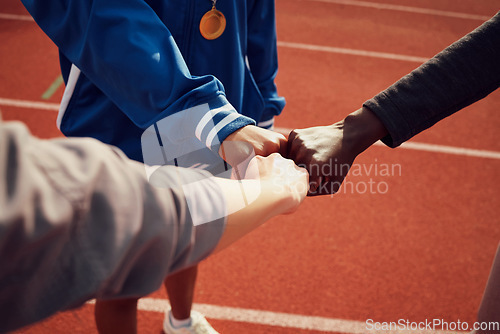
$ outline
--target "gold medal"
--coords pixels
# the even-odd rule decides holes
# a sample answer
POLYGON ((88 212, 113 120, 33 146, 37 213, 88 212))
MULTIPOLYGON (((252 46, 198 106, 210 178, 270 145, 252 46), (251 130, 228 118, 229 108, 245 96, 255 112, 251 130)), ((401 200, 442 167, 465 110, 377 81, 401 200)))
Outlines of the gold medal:
POLYGON ((220 11, 215 8, 215 3, 214 1, 212 9, 204 14, 200 22, 200 26, 199 26, 201 34, 204 38, 208 40, 212 40, 217 38, 222 35, 225 29, 226 24, 226 20, 224 16, 220 11))

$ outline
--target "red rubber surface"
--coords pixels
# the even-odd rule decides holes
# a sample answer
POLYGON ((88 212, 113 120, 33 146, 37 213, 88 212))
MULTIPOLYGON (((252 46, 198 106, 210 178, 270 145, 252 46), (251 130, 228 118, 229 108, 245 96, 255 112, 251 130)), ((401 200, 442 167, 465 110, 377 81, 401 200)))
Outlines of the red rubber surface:
MULTIPOLYGON (((333 197, 309 198, 295 214, 276 218, 231 247, 201 264, 195 301, 201 303, 351 320, 396 321, 401 318, 416 321, 435 318, 473 323, 500 235, 500 160, 400 149, 393 150, 378 146, 370 149, 356 161, 362 166, 400 166, 396 175, 351 175, 347 180, 357 185, 372 182, 387 185, 387 194, 341 193, 333 197)), ((282 41, 392 53, 429 58, 482 22, 471 20, 343 5, 315 1, 277 0, 278 40, 282 41)), ((346 55, 279 47, 280 70, 277 80, 279 92, 288 99, 286 107, 276 126, 290 128, 327 124, 338 120, 419 64, 410 62, 346 55)), ((33 22, 0 19, 0 98, 37 101, 59 74, 57 49, 33 22)), ((482 101, 467 108, 416 137, 413 141, 477 149, 499 151, 500 95, 498 90, 482 101)), ((17 333, 95 333, 91 304, 80 309, 62 313, 17 333)), ((55 126, 56 111, 1 106, 3 120, 20 120, 26 123, 36 135, 46 138, 61 135, 55 126)), ((379 0, 371 1, 491 16, 498 10, 498 1, 420 1, 379 0)), ((221 333, 315 333, 310 331, 219 320, 209 320, 221 333)), ((160 333, 163 314, 141 311, 139 315, 139 332, 144 333, 160 333)), ((20 3, 15 0, 2 0, 0 13, 27 15, 20 3)), ((62 95, 60 88, 47 103, 58 103, 62 95)), ((161 289, 153 297, 166 298, 165 290, 161 289)))

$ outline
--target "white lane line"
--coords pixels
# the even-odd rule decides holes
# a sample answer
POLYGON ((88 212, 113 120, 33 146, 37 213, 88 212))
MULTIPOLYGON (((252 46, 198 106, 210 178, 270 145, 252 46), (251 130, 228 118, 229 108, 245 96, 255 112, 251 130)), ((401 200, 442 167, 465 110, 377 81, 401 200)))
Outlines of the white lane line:
POLYGON ((430 58, 397 54, 371 51, 327 46, 323 46, 310 44, 279 41, 276 44, 280 47, 299 49, 332 53, 352 55, 386 59, 403 61, 410 62, 422 63, 428 60, 430 58))
MULTIPOLYGON (((401 145, 400 148, 405 149, 417 150, 421 151, 439 153, 451 154, 463 156, 484 158, 500 160, 500 152, 494 151, 483 150, 466 148, 432 144, 416 142, 406 142, 401 145)), ((282 128, 275 128, 275 131, 288 135, 292 129, 282 128)), ((375 143, 376 146, 381 146, 388 147, 380 141, 375 143)))
POLYGON ((377 3, 365 1, 349 0, 306 0, 309 1, 322 2, 329 3, 346 5, 370 8, 390 10, 407 12, 411 13, 424 14, 430 15, 451 17, 455 18, 475 20, 485 21, 491 18, 490 16, 472 14, 449 11, 438 10, 426 8, 398 5, 381 3, 377 3))
MULTIPOLYGON (((431 144, 415 142, 406 142, 401 145, 401 148, 423 151, 432 152, 451 154, 463 156, 477 157, 484 158, 496 159, 500 159, 500 152, 491 151, 474 149, 465 148, 448 146, 443 145, 431 144)), ((375 144, 385 146, 387 146, 380 141, 375 144)))
POLYGON ((54 103, 42 102, 19 100, 3 98, 0 97, 0 106, 6 106, 23 108, 32 109, 51 110, 58 111, 59 109, 59 104, 54 103))
MULTIPOLYGON (((375 332, 367 330, 367 323, 362 321, 341 319, 276 312, 266 311, 251 309, 195 303, 193 308, 212 319, 247 323, 288 328, 350 334, 363 334, 375 332)), ((169 308, 169 300, 153 298, 141 298, 138 303, 138 310, 163 313, 169 308)), ((423 330, 416 331, 408 330, 383 331, 377 330, 376 334, 451 334, 456 332, 445 331, 423 330)), ((89 304, 95 304, 95 299, 87 302, 89 304)))
MULTIPOLYGON (((289 328, 353 334, 362 334, 366 333, 365 322, 339 319, 283 313, 241 308, 203 304, 194 304, 194 308, 208 317, 213 319, 248 323, 289 328)), ((169 304, 167 300, 150 298, 143 298, 139 300, 138 307, 139 310, 156 312, 165 312, 169 304)))
MULTIPOLYGON (((389 4, 369 2, 368 1, 346 0, 306 0, 309 1, 322 2, 329 3, 346 5, 370 8, 390 10, 400 11, 414 13, 458 18, 463 19, 477 20, 484 21, 492 17, 488 16, 449 11, 438 10, 426 8, 408 6, 389 4)), ((28 15, 18 15, 14 14, 0 13, 0 19, 8 19, 28 21, 33 21, 32 17, 28 15)))
POLYGON ((20 15, 14 14, 0 13, 0 19, 15 20, 25 21, 29 21, 34 22, 34 20, 31 16, 27 15, 20 15))
MULTIPOLYGON (((452 154, 456 155, 495 159, 500 160, 500 152, 484 150, 466 148, 424 143, 414 142, 407 142, 401 145, 401 148, 406 149, 410 149, 429 152, 452 154)), ((53 103, 19 100, 0 98, 0 106, 4 106, 24 108, 30 109, 59 111, 59 104, 53 103)), ((288 135, 292 129, 276 127, 275 131, 288 135)), ((378 142, 374 145, 381 146, 386 146, 382 143, 378 142)))

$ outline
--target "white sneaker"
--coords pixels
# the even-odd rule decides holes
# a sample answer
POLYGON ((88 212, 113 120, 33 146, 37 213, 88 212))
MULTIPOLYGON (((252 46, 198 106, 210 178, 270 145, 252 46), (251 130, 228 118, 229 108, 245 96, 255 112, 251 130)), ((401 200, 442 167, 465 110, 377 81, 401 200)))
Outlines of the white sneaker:
POLYGON ((188 327, 174 328, 171 323, 169 315, 170 312, 166 312, 164 321, 163 325, 163 329, 164 333, 169 334, 219 334, 208 322, 202 314, 198 312, 193 310, 191 313, 191 325, 188 327))

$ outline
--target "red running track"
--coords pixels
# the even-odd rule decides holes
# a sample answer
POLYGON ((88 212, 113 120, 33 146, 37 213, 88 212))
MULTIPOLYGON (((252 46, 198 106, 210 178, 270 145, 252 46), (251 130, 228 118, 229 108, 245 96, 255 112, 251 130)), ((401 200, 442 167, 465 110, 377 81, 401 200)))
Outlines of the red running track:
MULTIPOLYGON (((499 159, 374 146, 357 160, 357 171, 347 179, 351 186, 333 197, 308 198, 296 214, 276 218, 228 249, 201 264, 195 302, 210 305, 286 313, 293 319, 295 315, 313 316, 364 322, 368 319, 379 321, 442 319, 449 322, 462 321, 473 323, 496 248, 500 239, 500 163, 499 159), (361 191, 371 183, 380 187, 378 195, 361 191), (386 176, 382 170, 388 166, 395 169, 386 176)), ((277 0, 277 15, 280 69, 277 81, 279 92, 287 98, 287 106, 276 124, 285 128, 304 127, 332 123, 357 108, 366 100, 417 66, 419 62, 293 48, 287 42, 428 58, 482 23, 479 19, 453 17, 433 12, 425 14, 391 9, 377 9, 358 2, 344 3, 313 0, 277 0)), ((57 50, 34 23, 23 19, 27 14, 17 0, 4 0, 0 5, 0 14, 25 15, 15 18, 0 16, 0 106, 4 120, 16 119, 24 121, 36 135, 47 138, 61 135, 55 126, 56 111, 8 106, 5 99, 58 104, 62 93, 62 87, 47 101, 40 97, 59 75, 57 50)), ((412 139, 417 142, 499 152, 500 96, 498 91, 412 139)), ((16 333, 94 333, 93 305, 86 305, 79 309, 59 314, 41 323, 21 330, 16 333)), ((490 17, 499 9, 497 0, 438 1, 424 0, 419 1, 373 0, 371 4, 391 4, 490 17)), ((320 331, 295 329, 281 322, 274 326, 258 324, 259 320, 244 319, 240 321, 209 319, 220 333, 315 333, 320 331)), ((161 333, 162 313, 139 311, 139 329, 140 333, 161 333)), ((165 292, 160 290, 147 297, 165 299, 165 292)), ((327 331, 350 332, 341 325, 327 331)))

